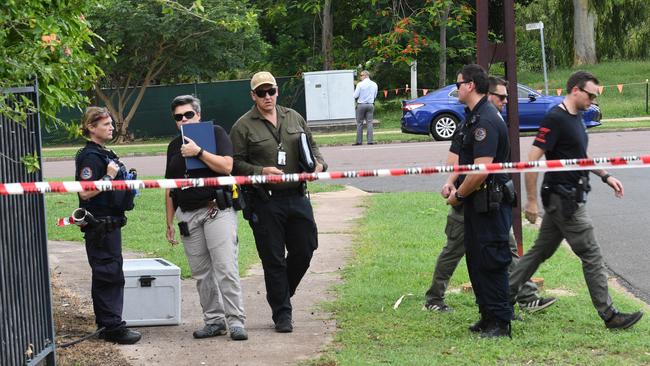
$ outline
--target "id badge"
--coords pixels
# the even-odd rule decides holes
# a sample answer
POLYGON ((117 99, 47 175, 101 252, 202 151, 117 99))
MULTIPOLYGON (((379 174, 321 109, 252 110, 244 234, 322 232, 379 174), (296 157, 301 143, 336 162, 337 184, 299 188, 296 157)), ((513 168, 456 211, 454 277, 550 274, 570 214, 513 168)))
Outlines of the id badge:
POLYGON ((279 166, 285 166, 286 164, 286 152, 281 150, 278 150, 277 161, 279 166))

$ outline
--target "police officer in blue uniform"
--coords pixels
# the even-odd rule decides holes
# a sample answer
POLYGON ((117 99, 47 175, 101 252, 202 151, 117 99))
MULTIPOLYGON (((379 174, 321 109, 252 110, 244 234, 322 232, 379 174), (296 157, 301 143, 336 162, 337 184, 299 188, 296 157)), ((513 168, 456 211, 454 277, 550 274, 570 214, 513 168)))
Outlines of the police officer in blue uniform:
MULTIPOLYGON (((480 320, 468 328, 474 332, 480 332, 482 337, 488 338, 510 336, 510 322, 513 316, 513 308, 509 301, 508 267, 511 261, 508 239, 512 221, 512 213, 513 191, 511 182, 506 174, 475 174, 460 177, 461 184, 449 195, 447 203, 455 207, 462 202, 465 206, 464 217, 465 222, 464 239, 468 271, 481 316, 480 320)), ((488 75, 481 66, 472 64, 463 67, 457 77, 458 97, 460 102, 467 106, 466 119, 461 128, 462 144, 459 156, 459 164, 483 164, 495 162, 506 162, 509 158, 509 144, 507 126, 494 105, 488 102, 486 95, 488 91, 488 75)))
MULTIPOLYGON (((140 340, 141 334, 125 327, 125 323, 122 319, 124 280, 122 267, 123 261, 121 249, 121 227, 126 224, 125 211, 133 209, 134 192, 130 191, 85 191, 79 193, 79 206, 87 211, 86 225, 81 228, 84 233, 87 256, 92 272, 92 287, 91 291, 96 322, 98 329, 103 328, 98 337, 110 342, 121 344, 134 344, 140 340)), ((85 147, 79 150, 75 160, 76 169, 75 180, 80 181, 111 180, 123 180, 134 177, 126 169, 114 152, 105 148, 104 144, 111 140, 113 131, 112 119, 105 108, 91 106, 86 109, 82 119, 82 134, 89 139, 85 147)))

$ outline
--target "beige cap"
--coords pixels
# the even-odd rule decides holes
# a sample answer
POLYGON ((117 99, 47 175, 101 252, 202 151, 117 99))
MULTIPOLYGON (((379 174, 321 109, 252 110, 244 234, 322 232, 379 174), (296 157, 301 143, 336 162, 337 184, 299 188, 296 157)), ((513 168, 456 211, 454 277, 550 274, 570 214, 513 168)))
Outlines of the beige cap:
POLYGON ((276 81, 273 75, 269 72, 265 71, 261 71, 254 74, 251 80, 251 90, 254 90, 260 86, 263 85, 267 84, 272 85, 277 85, 276 81))

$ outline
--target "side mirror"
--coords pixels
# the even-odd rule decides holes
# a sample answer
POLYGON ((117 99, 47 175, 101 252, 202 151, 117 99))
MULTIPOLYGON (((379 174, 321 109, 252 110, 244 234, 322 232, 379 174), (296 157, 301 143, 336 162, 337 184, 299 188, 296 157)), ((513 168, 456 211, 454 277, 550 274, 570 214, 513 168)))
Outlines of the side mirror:
POLYGON ((534 102, 537 98, 535 94, 533 93, 529 93, 528 96, 528 98, 530 102, 534 102))

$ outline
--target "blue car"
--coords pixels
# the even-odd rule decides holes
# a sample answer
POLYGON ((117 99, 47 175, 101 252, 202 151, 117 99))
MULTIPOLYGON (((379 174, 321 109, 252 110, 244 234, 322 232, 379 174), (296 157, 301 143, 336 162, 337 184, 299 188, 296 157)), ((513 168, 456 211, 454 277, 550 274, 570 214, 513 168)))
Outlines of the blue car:
MULTIPOLYGON (((431 135, 435 140, 450 140, 459 124, 465 117, 465 106, 459 102, 456 86, 452 84, 416 99, 402 101, 403 116, 401 120, 401 131, 406 133, 431 135)), ((564 97, 542 95, 522 84, 518 84, 519 122, 521 131, 533 131, 539 129, 539 124, 548 110, 562 101, 564 97)), ((595 103, 583 114, 583 122, 587 128, 598 126, 602 116, 600 110, 595 103)), ((506 114, 504 109, 504 120, 506 114)))

